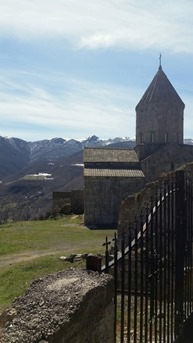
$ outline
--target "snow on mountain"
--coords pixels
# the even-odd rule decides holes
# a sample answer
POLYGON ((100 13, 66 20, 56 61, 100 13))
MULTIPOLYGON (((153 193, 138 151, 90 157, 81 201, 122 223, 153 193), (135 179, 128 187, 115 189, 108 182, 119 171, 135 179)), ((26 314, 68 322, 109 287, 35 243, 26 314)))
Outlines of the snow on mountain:
MULTIPOLYGON (((135 137, 118 137, 106 139, 102 139, 94 135, 82 140, 70 139, 66 139, 58 137, 32 142, 28 142, 18 138, 0 137, 0 158, 1 162, 0 167, 0 179, 9 178, 9 176, 19 172, 24 168, 31 168, 32 163, 38 163, 40 164, 44 161, 48 163, 54 163, 58 160, 66 160, 67 162, 70 157, 76 154, 82 153, 83 147, 100 147, 111 146, 115 148, 127 148, 132 149, 135 145, 135 137)), ((193 139, 189 138, 184 140, 185 144, 193 145, 193 139)), ((72 163, 82 163, 81 159, 77 161, 72 158, 72 163)))

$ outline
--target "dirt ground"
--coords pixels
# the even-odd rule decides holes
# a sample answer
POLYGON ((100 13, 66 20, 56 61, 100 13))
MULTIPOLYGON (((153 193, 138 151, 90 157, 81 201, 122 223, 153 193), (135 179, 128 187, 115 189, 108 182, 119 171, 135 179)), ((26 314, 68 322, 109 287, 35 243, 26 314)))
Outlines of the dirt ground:
MULTIPOLYGON (((8 267, 8 266, 16 264, 20 262, 24 262, 29 261, 36 258, 45 256, 49 255, 53 255, 60 254, 60 251, 58 250, 47 250, 45 251, 31 251, 23 253, 7 255, 8 256, 1 257, 0 262, 0 268, 8 267)), ((65 248, 65 253, 68 252, 65 248)), ((63 253, 61 250, 61 254, 63 253)))

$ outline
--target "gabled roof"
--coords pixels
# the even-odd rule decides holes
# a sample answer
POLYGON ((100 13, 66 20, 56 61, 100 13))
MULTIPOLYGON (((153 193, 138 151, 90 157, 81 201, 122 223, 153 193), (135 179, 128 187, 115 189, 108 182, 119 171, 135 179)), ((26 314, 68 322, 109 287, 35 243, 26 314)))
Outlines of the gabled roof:
POLYGON ((168 102, 172 103, 176 102, 182 106, 184 108, 185 106, 183 102, 179 96, 164 72, 163 71, 161 66, 160 64, 158 71, 144 94, 139 102, 136 107, 136 111, 138 109, 137 108, 144 105, 144 104, 157 103, 164 102, 168 103, 168 102))
POLYGON ((113 177, 132 178, 144 178, 144 174, 142 170, 136 170, 138 169, 132 170, 113 169, 86 169, 88 168, 84 169, 84 176, 89 177, 113 177))
POLYGON ((84 151, 84 162, 139 162, 137 155, 135 151, 135 150, 124 149, 106 148, 85 148, 84 151))

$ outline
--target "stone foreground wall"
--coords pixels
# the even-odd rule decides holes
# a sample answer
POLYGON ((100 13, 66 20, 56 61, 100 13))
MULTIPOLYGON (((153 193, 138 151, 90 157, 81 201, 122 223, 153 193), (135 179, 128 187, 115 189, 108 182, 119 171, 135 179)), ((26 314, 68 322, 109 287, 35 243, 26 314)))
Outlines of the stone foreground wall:
MULTIPOLYGON (((151 196, 155 196, 157 189, 159 189, 162 181, 164 186, 164 181, 166 181, 166 177, 170 178, 174 177, 175 173, 176 172, 170 172, 164 176, 160 177, 157 181, 146 184, 144 188, 142 191, 129 196, 122 201, 119 214, 118 229, 118 236, 121 237, 121 233, 126 230, 134 223, 135 217, 139 217, 142 209, 145 209, 150 202, 151 200, 151 196)), ((193 180, 193 162, 185 165, 178 169, 179 170, 184 170, 186 174, 186 176, 193 180)))
POLYGON ((28 289, 24 296, 16 299, 13 303, 12 308, 4 312, 0 319, 0 324, 3 328, 3 332, 0 338, 0 343, 65 343, 113 343, 113 280, 110 275, 80 270, 76 270, 71 268, 71 269, 47 276, 47 278, 35 280, 28 289))
MULTIPOLYGON (((161 177, 157 181, 150 183, 146 184, 144 188, 142 191, 129 196, 122 201, 119 214, 118 229, 118 236, 120 239, 122 231, 127 231, 130 226, 134 223, 136 217, 139 218, 141 211, 145 209, 149 203, 149 207, 150 205, 152 195, 154 197, 157 191, 161 186, 161 182, 165 180, 165 176, 161 177)), ((173 176, 174 174, 172 172, 167 174, 168 178, 173 176)))

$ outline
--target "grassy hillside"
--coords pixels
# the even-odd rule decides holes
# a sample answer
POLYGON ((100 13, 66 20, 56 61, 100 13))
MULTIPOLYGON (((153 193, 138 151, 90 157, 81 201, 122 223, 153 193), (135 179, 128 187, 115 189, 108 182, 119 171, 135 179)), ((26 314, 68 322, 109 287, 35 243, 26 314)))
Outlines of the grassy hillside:
POLYGON ((68 256, 72 253, 103 253, 105 248, 101 245, 104 243, 106 234, 109 238, 113 238, 114 230, 90 230, 82 225, 82 216, 68 216, 55 220, 40 221, 28 222, 19 222, 0 226, 0 309, 8 307, 14 298, 22 294, 32 281, 36 278, 70 267, 85 267, 85 261, 73 263, 62 261, 58 258, 62 255, 68 256))

